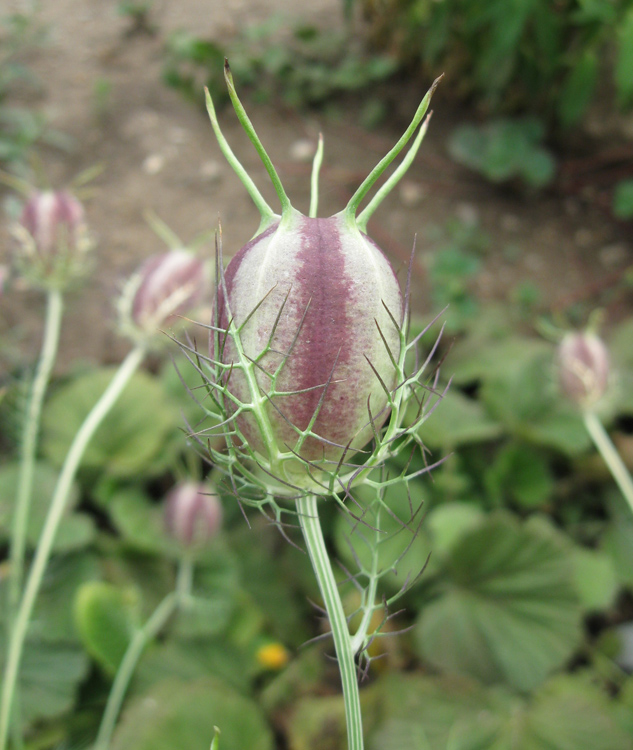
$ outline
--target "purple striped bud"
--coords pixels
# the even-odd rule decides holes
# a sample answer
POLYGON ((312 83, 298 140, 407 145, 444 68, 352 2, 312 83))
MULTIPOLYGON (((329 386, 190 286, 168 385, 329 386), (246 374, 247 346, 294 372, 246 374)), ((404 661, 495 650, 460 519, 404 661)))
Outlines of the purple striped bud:
POLYGON ((203 546, 217 535, 221 528, 222 522, 222 508, 218 497, 212 493, 207 485, 193 482, 184 482, 174 487, 167 497, 165 507, 165 522, 167 531, 179 544, 188 549, 203 546))
POLYGON ((65 288, 86 271, 86 256, 93 246, 85 219, 83 205, 67 191, 34 192, 25 205, 19 221, 11 230, 17 241, 16 259, 20 272, 35 285, 45 288, 65 288))
POLYGON ((610 360, 607 348, 601 339, 592 333, 570 333, 564 336, 559 346, 558 353, 558 365, 559 379, 561 390, 569 399, 582 408, 588 408, 595 404, 602 398, 606 391, 609 383, 610 367, 610 360))
POLYGON ((164 327, 172 325, 181 317, 191 312, 200 302, 208 290, 208 278, 203 261, 187 249, 175 249, 148 259, 129 280, 124 289, 119 304, 121 328, 135 340, 144 339, 152 336, 164 327))
MULTIPOLYGON (((228 265, 225 274, 228 306, 220 295, 219 328, 227 329, 228 311, 236 327, 241 329, 239 338, 246 358, 256 363, 256 380, 266 402, 264 406, 273 434, 265 435, 253 410, 238 418, 238 424, 250 447, 266 457, 273 451, 296 452, 301 458, 333 468, 349 444, 348 457, 365 445, 388 417, 386 389, 396 386, 396 368, 393 360, 399 358, 403 303, 399 285, 392 268, 377 245, 341 214, 325 219, 308 218, 294 211, 288 220, 276 223, 242 248, 228 265)), ((228 385, 230 393, 247 405, 252 398, 244 371, 233 368, 228 385)), ((236 341, 229 335, 220 355, 225 364, 237 361, 236 341)), ((292 481, 287 471, 295 472, 297 461, 289 462, 295 466, 286 466, 286 480, 292 481)))

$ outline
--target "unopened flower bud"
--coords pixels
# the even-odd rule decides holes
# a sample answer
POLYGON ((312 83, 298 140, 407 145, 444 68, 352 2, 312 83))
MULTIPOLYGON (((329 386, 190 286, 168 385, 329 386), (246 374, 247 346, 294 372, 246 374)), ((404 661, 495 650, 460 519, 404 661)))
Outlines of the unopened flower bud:
POLYGON ((175 486, 166 498, 165 513, 166 530, 180 544, 187 549, 202 546, 215 537, 221 528, 222 520, 222 509, 219 498, 211 492, 207 485, 193 482, 186 482, 175 486))
POLYGON ((559 346, 558 353, 558 367, 560 387, 565 396, 582 408, 589 408, 598 402, 606 392, 609 383, 610 363, 608 351, 604 343, 600 338, 593 334, 587 332, 583 333, 570 333, 564 336, 559 346))
POLYGON ((135 340, 148 339, 160 330, 177 322, 178 318, 192 311, 198 304, 208 288, 208 278, 203 261, 187 249, 175 249, 148 259, 130 279, 124 288, 119 304, 120 321, 122 329, 135 340))
POLYGON ((82 204, 67 191, 34 192, 25 205, 20 219, 12 228, 12 233, 17 241, 16 262, 21 274, 38 287, 50 289, 64 289, 86 272, 87 256, 93 245, 88 229, 82 204))

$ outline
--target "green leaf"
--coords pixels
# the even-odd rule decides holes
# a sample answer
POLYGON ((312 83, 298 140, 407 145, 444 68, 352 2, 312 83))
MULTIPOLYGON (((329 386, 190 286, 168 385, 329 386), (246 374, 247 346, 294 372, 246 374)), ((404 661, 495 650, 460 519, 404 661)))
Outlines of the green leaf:
POLYGON ((598 59, 593 49, 585 49, 570 71, 562 88, 558 102, 558 116, 561 123, 566 128, 576 124, 586 111, 593 97, 598 76, 598 59))
POLYGON ((619 181, 615 188, 613 199, 613 212, 616 217, 623 220, 629 220, 633 218, 633 179, 619 181))
POLYGON ((221 735, 221 750, 273 750, 272 735, 261 711, 254 702, 238 693, 225 683, 212 677, 192 682, 182 682, 175 679, 167 680, 157 685, 149 692, 133 701, 125 712, 113 739, 112 750, 193 750, 209 746, 214 736, 214 726, 220 727, 221 735))
POLYGON ((584 609, 588 611, 594 611, 607 609, 612 606, 618 591, 618 582, 614 564, 611 557, 604 552, 575 546, 573 553, 573 562, 575 570, 575 586, 584 609))
POLYGON ((503 431, 501 425, 486 414, 481 403, 466 396, 455 387, 451 387, 443 399, 440 406, 434 415, 428 420, 424 422, 419 431, 420 436, 425 444, 433 448, 438 448, 449 450, 461 445, 477 443, 493 440, 501 436, 503 431))
POLYGON ((554 483, 548 462, 540 451, 528 445, 511 443, 502 448, 497 455, 485 478, 486 485, 490 492, 501 502, 507 497, 517 502, 525 508, 532 508, 541 506, 549 500, 554 489, 554 483))
POLYGON ((88 653, 111 675, 115 673, 134 633, 139 624, 137 594, 131 589, 123 590, 109 583, 100 581, 86 583, 78 589, 74 605, 74 614, 77 630, 88 653))
MULTIPOLYGON (((49 465, 41 462, 35 464, 33 473, 32 496, 27 531, 27 541, 30 547, 34 548, 38 542, 57 482, 58 472, 49 465)), ((74 483, 70 492, 65 514, 60 523, 53 545, 53 552, 70 552, 85 547, 93 541, 95 534, 94 521, 85 514, 73 512, 78 499, 78 488, 74 483)), ((11 463, 0 468, 0 542, 8 541, 11 535, 12 518, 14 510, 20 471, 19 463, 11 463)))
MULTIPOLYGON (((157 379, 144 372, 138 372, 132 378, 88 445, 81 464, 85 467, 109 473, 120 478, 135 477, 142 472, 145 476, 161 469, 170 457, 163 453, 165 444, 181 423, 177 411, 157 379)), ((42 450, 52 463, 60 467, 72 441, 88 413, 105 390, 115 372, 113 368, 105 368, 81 375, 62 387, 54 394, 45 408, 42 421, 43 429, 42 450)))
POLYGON ((482 522, 484 515, 483 510, 475 504, 462 502, 448 502, 433 508, 429 513, 425 524, 432 536, 432 545, 433 554, 443 557, 449 554, 456 543, 461 539, 463 535, 482 522))
POLYGON ((633 69, 633 8, 630 8, 623 21, 620 22, 618 30, 618 44, 617 57, 615 69, 615 80, 619 104, 623 107, 630 105, 633 100, 633 76, 630 74, 633 69))
POLYGON ((581 612, 573 584, 573 573, 565 546, 552 535, 522 526, 515 520, 502 514, 489 518, 477 528, 464 535, 452 549, 446 568, 447 578, 443 594, 423 609, 416 628, 417 642, 420 655, 434 665, 449 672, 474 676, 485 682, 505 681, 521 690, 531 690, 568 659, 581 642, 581 612))

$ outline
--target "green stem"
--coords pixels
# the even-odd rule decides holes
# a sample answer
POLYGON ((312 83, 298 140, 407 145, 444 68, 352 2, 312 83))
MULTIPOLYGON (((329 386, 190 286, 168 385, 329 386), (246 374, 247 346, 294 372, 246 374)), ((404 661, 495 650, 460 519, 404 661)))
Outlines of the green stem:
POLYGON ((317 149, 314 157, 311 176, 311 195, 309 211, 309 218, 317 218, 319 193, 318 187, 320 170, 323 158, 323 137, 321 133, 319 135, 317 149))
POLYGON ((34 468, 42 407, 54 363, 56 359, 63 311, 63 299, 59 290, 53 290, 48 293, 46 318, 41 353, 31 388, 24 426, 18 489, 15 504, 11 539, 9 587, 8 596, 9 627, 14 613, 18 606, 23 577, 27 530, 31 501, 34 468))
POLYGON ((350 220, 355 221, 356 213, 361 202, 378 179, 398 155, 410 139, 425 115, 429 105, 432 96, 442 76, 440 76, 434 82, 429 90, 424 97, 417 110, 412 121, 404 133, 395 145, 370 173, 354 194, 348 203, 344 211, 350 220))
POLYGON ((318 512, 317 498, 313 495, 297 499, 297 509, 300 523, 310 559, 316 576, 330 622, 341 676, 348 736, 348 750, 363 750, 362 720, 356 668, 347 622, 323 537, 318 512))
POLYGON ((121 662, 111 689, 93 750, 108 750, 124 698, 130 682, 139 660, 148 642, 155 638, 164 627, 174 613, 190 595, 192 582, 193 568, 190 557, 184 557, 181 562, 177 577, 176 590, 168 594, 160 603, 142 628, 137 631, 130 642, 121 662))
POLYGON ((601 422, 594 412, 588 411, 583 414, 584 424, 589 434, 608 467, 613 477, 633 512, 633 480, 613 443, 601 422))
POLYGON ((50 556, 54 540, 67 503, 69 493, 77 471, 87 446, 95 432, 118 398, 145 356, 145 348, 140 344, 129 353, 105 391, 84 420, 70 447, 57 482, 19 607, 10 636, 0 702, 0 750, 6 750, 13 698, 28 626, 34 606, 50 556))
POLYGON ((292 207, 289 199, 286 194, 280 179, 270 158, 264 148, 237 94, 228 62, 225 58, 224 74, 230 98, 239 121, 255 148, 270 178, 281 204, 281 208, 282 218, 287 216, 292 212, 292 207))

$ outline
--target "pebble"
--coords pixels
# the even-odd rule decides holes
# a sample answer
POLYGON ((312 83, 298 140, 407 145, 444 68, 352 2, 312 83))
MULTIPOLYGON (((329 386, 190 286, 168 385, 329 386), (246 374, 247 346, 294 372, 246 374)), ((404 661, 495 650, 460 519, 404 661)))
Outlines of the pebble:
POLYGON ((289 148, 289 156, 293 161, 302 162, 311 162, 316 150, 316 145, 312 140, 306 139, 299 139, 292 143, 289 148))
POLYGON ((521 220, 516 215, 512 214, 504 214, 501 216, 500 223, 501 227, 504 231, 511 232, 518 232, 521 228, 521 220))
POLYGON ((221 179, 223 170, 219 161, 215 160, 205 160, 200 167, 200 175, 203 180, 207 182, 215 182, 221 179))
POLYGON ((403 180, 399 187, 399 193, 400 201, 407 207, 413 207, 419 205, 426 197, 428 193, 426 186, 410 180, 403 180))
POLYGON ((471 226, 478 224, 479 218, 479 209, 473 204, 464 202, 457 205, 455 212, 458 219, 465 224, 471 226))
POLYGON ((145 158, 142 164, 142 170, 149 175, 156 175, 164 168, 166 160, 164 154, 151 154, 145 158))
POLYGON ((624 243, 615 243, 603 247, 599 250, 598 255, 600 261, 605 267, 610 268, 616 267, 622 265, 627 259, 629 255, 629 251, 627 247, 624 243))

